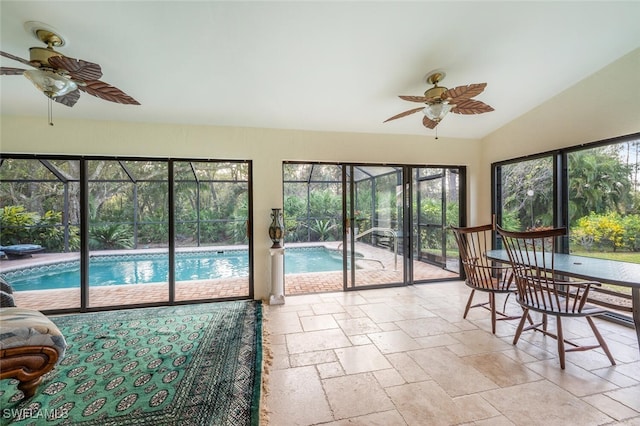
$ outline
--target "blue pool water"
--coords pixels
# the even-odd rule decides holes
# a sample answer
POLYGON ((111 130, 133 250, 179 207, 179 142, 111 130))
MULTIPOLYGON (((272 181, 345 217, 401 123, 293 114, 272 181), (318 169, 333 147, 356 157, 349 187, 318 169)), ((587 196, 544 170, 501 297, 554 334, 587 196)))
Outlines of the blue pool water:
MULTIPOLYGON (((98 256, 91 258, 89 269, 89 286, 97 286, 168 282, 168 258, 166 254, 146 255, 98 256)), ((248 276, 248 251, 232 250, 221 252, 201 252, 176 255, 176 281, 228 278, 248 276)), ((65 288, 80 288, 80 262, 67 262, 67 263, 30 268, 5 273, 15 291, 39 290, 65 288)), ((285 273, 301 273, 335 271, 342 269, 341 253, 321 247, 287 249, 285 253, 285 273)))

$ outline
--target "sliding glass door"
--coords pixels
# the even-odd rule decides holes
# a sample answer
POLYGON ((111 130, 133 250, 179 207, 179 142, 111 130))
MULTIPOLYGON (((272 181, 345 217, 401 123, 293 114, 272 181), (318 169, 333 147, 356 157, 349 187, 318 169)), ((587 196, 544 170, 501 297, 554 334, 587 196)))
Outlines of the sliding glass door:
POLYGON ((249 216, 249 167, 247 163, 185 161, 175 161, 173 173, 175 177, 174 192, 175 214, 175 297, 177 301, 209 299, 219 297, 247 297, 250 293, 249 279, 250 275, 250 262, 247 227, 249 216))
POLYGON ((432 168, 397 165, 284 163, 283 170, 285 240, 285 295, 358 289, 384 286, 407 285, 414 283, 459 278, 457 263, 458 258, 453 239, 446 230, 446 225, 459 223, 460 204, 463 199, 464 175, 461 168, 432 168))
POLYGON ((168 274, 169 256, 168 233, 168 173, 167 162, 156 161, 118 160, 95 159, 87 161, 89 205, 88 228, 90 253, 88 307, 120 306, 150 303, 166 303, 169 299, 168 274))
MULTIPOLYGON (((446 229, 450 225, 458 226, 460 211, 460 168, 419 168, 412 168, 413 183, 412 190, 412 225, 414 238, 413 243, 413 257, 423 263, 427 263, 445 269, 459 271, 457 248, 451 232, 446 229)), ((413 271, 413 280, 422 280, 431 278, 429 269, 417 267, 413 271)))
POLYGON ((345 254, 348 261, 347 288, 369 287, 405 284, 405 263, 403 257, 403 249, 405 233, 404 213, 405 209, 404 172, 403 167, 375 166, 346 166, 347 190, 346 214, 349 226, 346 233, 347 243, 345 254))

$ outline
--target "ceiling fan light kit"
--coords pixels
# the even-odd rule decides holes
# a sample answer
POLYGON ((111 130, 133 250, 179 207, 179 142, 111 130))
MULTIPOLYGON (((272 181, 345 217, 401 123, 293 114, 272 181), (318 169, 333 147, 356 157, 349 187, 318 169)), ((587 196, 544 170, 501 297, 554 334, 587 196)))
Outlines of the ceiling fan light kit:
MULTIPOLYGON (((16 68, 0 67, 0 75, 23 75, 33 83, 49 100, 71 107, 75 105, 80 96, 81 91, 104 100, 122 104, 139 105, 139 102, 119 89, 99 80, 102 76, 102 71, 100 65, 79 59, 68 57, 54 50, 54 47, 61 47, 68 43, 54 28, 40 22, 30 21, 25 24, 25 29, 30 32, 39 40, 47 45, 46 47, 30 47, 30 61, 5 52, 0 51, 0 55, 36 69, 28 70, 16 68)), ((49 124, 53 125, 51 118, 51 105, 49 105, 49 124)))
POLYGON ((446 75, 443 71, 431 71, 425 78, 425 82, 434 86, 425 91, 423 96, 411 96, 399 95, 401 99, 413 102, 425 103, 424 107, 410 109, 394 116, 384 121, 386 122, 407 116, 419 111, 423 112, 423 124, 426 128, 434 129, 449 112, 460 114, 478 114, 493 111, 492 107, 480 101, 471 98, 478 95, 484 91, 486 83, 473 84, 464 86, 460 86, 450 89, 442 86, 438 86, 438 83, 443 80, 446 75))
POLYGON ((61 76, 50 70, 25 70, 23 74, 28 79, 41 91, 49 98, 53 99, 57 97, 66 95, 70 92, 79 89, 76 83, 69 79, 61 76))

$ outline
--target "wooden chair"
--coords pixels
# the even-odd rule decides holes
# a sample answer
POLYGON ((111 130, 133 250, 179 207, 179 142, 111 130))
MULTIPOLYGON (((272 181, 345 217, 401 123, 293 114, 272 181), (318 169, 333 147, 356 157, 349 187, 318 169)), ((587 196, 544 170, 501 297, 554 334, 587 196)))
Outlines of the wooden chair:
POLYGON ((464 311, 463 318, 467 317, 469 310, 476 307, 482 307, 491 311, 492 333, 496 333, 496 321, 501 320, 511 320, 520 318, 520 316, 512 316, 505 313, 505 307, 500 311, 496 309, 496 294, 510 294, 515 292, 516 288, 510 266, 502 266, 487 259, 485 254, 491 247, 493 224, 470 227, 459 227, 449 226, 455 236, 466 277, 465 282, 472 290, 470 294, 464 311), (488 293, 489 301, 472 305, 476 290, 488 293))
POLYGON ((536 231, 516 232, 506 231, 498 227, 498 232, 501 236, 512 266, 517 286, 517 300, 527 314, 531 311, 542 313, 542 322, 524 328, 525 322, 521 319, 512 343, 516 345, 523 331, 534 329, 557 340, 561 368, 565 369, 565 352, 590 350, 601 347, 609 359, 612 365, 616 364, 603 338, 591 317, 605 313, 603 309, 588 305, 587 300, 591 286, 601 286, 596 282, 560 280, 555 271, 554 264, 557 238, 564 235, 567 231, 563 228, 536 231), (562 317, 585 317, 597 340, 598 345, 578 345, 565 339, 563 335, 562 317), (547 330, 547 315, 556 317, 556 335, 547 330))

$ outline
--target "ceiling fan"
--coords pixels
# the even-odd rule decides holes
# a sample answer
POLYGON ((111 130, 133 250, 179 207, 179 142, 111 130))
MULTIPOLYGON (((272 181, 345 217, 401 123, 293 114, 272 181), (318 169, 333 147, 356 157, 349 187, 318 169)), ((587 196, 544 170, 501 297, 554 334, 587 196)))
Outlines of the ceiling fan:
POLYGON ((422 121, 424 126, 430 129, 434 129, 446 115, 449 112, 460 114, 478 114, 493 111, 492 107, 480 101, 471 98, 478 95, 484 91, 487 83, 482 83, 460 86, 450 89, 437 85, 443 80, 446 75, 443 71, 433 71, 425 77, 426 82, 434 86, 425 91, 423 96, 411 96, 399 95, 401 99, 413 102, 423 103, 426 105, 408 110, 394 116, 384 121, 386 122, 407 116, 420 111, 424 113, 422 121))
POLYGON ((54 47, 61 47, 65 45, 65 40, 59 35, 57 31, 43 23, 35 22, 28 22, 24 25, 41 41, 45 43, 47 47, 30 47, 30 61, 0 50, 0 55, 36 69, 30 70, 7 67, 0 67, 0 75, 23 75, 28 79, 51 100, 70 107, 74 106, 79 99, 81 91, 104 100, 123 104, 140 105, 138 101, 121 90, 98 79, 102 77, 102 71, 100 65, 80 59, 74 59, 54 50, 54 47))

